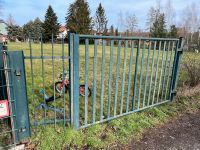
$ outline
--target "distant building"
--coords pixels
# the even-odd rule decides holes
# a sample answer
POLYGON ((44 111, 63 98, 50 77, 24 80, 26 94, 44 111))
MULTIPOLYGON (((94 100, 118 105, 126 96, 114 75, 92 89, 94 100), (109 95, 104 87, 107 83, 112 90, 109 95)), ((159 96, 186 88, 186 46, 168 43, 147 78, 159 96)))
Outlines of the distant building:
POLYGON ((62 39, 62 36, 64 39, 67 35, 68 30, 69 31, 66 27, 62 25, 61 27, 60 25, 59 32, 59 33, 57 37, 58 39, 62 39))
POLYGON ((9 34, 8 33, 7 28, 8 27, 7 23, 6 23, 2 20, 0 20, 0 34, 5 35, 9 34))
POLYGON ((0 20, 0 42, 4 42, 2 43, 6 44, 8 40, 7 34, 8 35, 7 27, 8 27, 7 23, 6 23, 2 20, 0 20))

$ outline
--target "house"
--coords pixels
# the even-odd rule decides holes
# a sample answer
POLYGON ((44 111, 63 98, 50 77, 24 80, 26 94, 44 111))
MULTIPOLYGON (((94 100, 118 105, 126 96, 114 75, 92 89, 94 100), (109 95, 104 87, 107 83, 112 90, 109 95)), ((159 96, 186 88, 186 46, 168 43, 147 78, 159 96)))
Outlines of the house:
POLYGON ((67 35, 68 30, 69 31, 64 25, 61 25, 59 29, 59 33, 57 37, 57 39, 62 39, 62 36, 64 39, 67 35))
POLYGON ((4 43, 5 45, 7 43, 8 39, 7 35, 8 35, 7 27, 8 27, 7 23, 6 23, 2 20, 0 20, 0 42, 4 43))

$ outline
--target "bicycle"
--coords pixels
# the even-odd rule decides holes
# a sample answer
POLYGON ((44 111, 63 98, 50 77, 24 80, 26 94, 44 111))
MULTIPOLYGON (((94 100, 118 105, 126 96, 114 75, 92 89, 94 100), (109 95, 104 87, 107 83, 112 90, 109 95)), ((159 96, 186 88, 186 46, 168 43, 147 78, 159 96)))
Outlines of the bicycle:
MULTIPOLYGON (((56 92, 60 94, 61 96, 64 92, 66 93, 70 91, 70 83, 71 85, 69 78, 69 72, 67 71, 65 73, 64 71, 64 75, 62 72, 59 77, 60 81, 57 81, 55 84, 55 88, 56 92)), ((82 83, 79 87, 79 94, 84 97, 85 97, 85 85, 83 84, 82 83)), ((90 97, 91 95, 91 90, 88 86, 88 95, 86 96, 90 97)))

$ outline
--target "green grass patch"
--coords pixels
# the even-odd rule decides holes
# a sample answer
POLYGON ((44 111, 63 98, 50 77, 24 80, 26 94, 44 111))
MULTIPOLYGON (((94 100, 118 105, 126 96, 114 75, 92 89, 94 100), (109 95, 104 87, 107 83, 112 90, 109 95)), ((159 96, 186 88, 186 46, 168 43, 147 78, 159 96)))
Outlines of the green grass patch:
MULTIPOLYGON (((112 149, 117 144, 126 144, 133 138, 138 139, 149 128, 162 124, 177 115, 189 111, 193 111, 200 108, 199 95, 193 100, 183 97, 172 103, 165 104, 126 116, 101 124, 94 125, 88 128, 77 131, 72 128, 67 127, 63 129, 63 125, 57 124, 54 129, 54 125, 48 125, 44 127, 38 126, 37 128, 33 127, 33 135, 30 140, 30 143, 37 149, 81 149, 112 149)), ((30 60, 25 60, 27 83, 27 91, 29 99, 30 118, 33 122, 35 107, 43 101, 43 97, 38 93, 41 88, 45 88, 48 95, 53 94, 53 86, 59 75, 63 70, 62 65, 62 60, 55 60, 54 65, 51 59, 49 60, 44 60, 44 84, 43 86, 42 69, 42 60, 33 60, 33 73, 31 73, 30 60), (32 75, 34 78, 34 87, 35 91, 33 98, 32 94, 32 75), (53 75, 53 65, 55 69, 53 75), (53 79, 54 76, 55 82, 53 79)), ((159 81, 161 73, 162 61, 158 65, 158 79, 155 81, 158 51, 155 51, 155 63, 153 67, 152 86, 151 92, 149 90, 149 84, 148 84, 146 97, 144 97, 144 86, 146 74, 147 58, 147 53, 144 54, 144 67, 143 65, 144 72, 141 74, 142 78, 142 83, 140 86, 140 73, 142 57, 140 51, 137 84, 136 82, 137 90, 137 95, 135 107, 142 107, 143 101, 146 106, 147 102, 148 92, 151 96, 150 103, 152 102, 153 94, 154 93, 155 102, 169 97, 169 90, 167 94, 166 89, 169 88, 170 84, 166 87, 167 82, 164 83, 164 91, 161 85, 161 91, 158 91, 159 81), (139 89, 141 89, 140 94, 141 101, 138 106, 138 97, 139 89), (154 92, 155 82, 157 87, 154 92), (160 98, 162 96, 162 92, 164 92, 164 97, 160 98)), ((119 103, 122 98, 123 102, 123 112, 125 112, 126 107, 126 103, 128 83, 128 78, 130 55, 130 47, 127 51, 127 65, 125 69, 125 75, 124 94, 122 91, 122 86, 124 54, 124 50, 122 47, 120 58, 121 62, 119 70, 119 81, 117 113, 118 115, 120 112, 120 105, 119 103), (123 93, 125 97, 120 97, 123 93)), ((97 68, 97 88, 96 115, 97 121, 100 117, 101 75, 102 51, 102 47, 98 45, 97 68)), ((108 109, 108 89, 109 73, 110 51, 110 47, 106 46, 105 71, 105 80, 104 84, 105 88, 104 98, 104 115, 106 116, 108 109)), ((117 55, 117 47, 114 47, 113 64, 112 76, 113 76, 111 100, 111 117, 113 114, 114 110, 113 106, 115 90, 117 55)), ((93 68, 94 48, 91 44, 89 47, 89 68, 88 75, 89 87, 93 88, 93 68)), ((85 59, 84 46, 80 45, 80 84, 84 83, 85 75, 85 59)), ((28 43, 11 43, 7 46, 9 50, 16 50, 23 49, 26 57, 30 54, 28 43)), ((69 98, 67 94, 66 97, 59 100, 54 103, 57 107, 66 109, 66 114, 69 114, 69 98)), ((80 98, 80 111, 81 125, 84 125, 84 98, 80 98)), ((88 100, 88 123, 92 123, 92 96, 88 100)), ((33 56, 40 56, 41 52, 40 45, 36 44, 32 44, 33 56)), ((51 45, 49 44, 44 44, 44 56, 52 56, 51 45)), ((62 52, 62 46, 57 44, 54 45, 55 51, 55 56, 61 56, 62 52)), ((179 86, 183 83, 187 77, 187 75, 184 70, 181 70, 179 86)), ((148 74, 148 83, 150 80, 152 61, 152 52, 151 50, 148 74)), ((40 121, 44 119, 42 110, 38 110, 36 116, 36 120, 40 121)), ((136 50, 134 48, 132 71, 132 83, 134 75, 136 50)), ((48 110, 47 115, 47 119, 51 119, 54 118, 54 113, 48 110)), ((64 60, 64 65, 66 70, 68 66, 68 60, 64 60)), ((169 58, 163 62, 170 68, 169 63, 169 58)), ((171 71, 166 70, 170 82, 171 71)), ((68 51, 66 48, 64 51, 66 57, 68 55, 68 51)), ((131 90, 130 98, 133 98, 133 91, 131 90)), ((187 61, 183 54, 183 62, 187 61)), ((166 59, 167 52, 163 54, 166 59)), ((133 89, 133 84, 131 85, 131 89, 133 89)), ((161 52, 160 57, 163 56, 161 52)), ((191 55, 195 54, 189 53, 191 55)))
POLYGON ((152 108, 146 110, 141 112, 136 113, 116 119, 106 123, 94 125, 86 129, 83 129, 79 131, 75 131, 74 129, 69 128, 63 129, 59 132, 53 127, 42 127, 34 129, 35 131, 34 135, 30 140, 37 144, 37 149, 53 149, 70 148, 75 149, 79 148, 98 149, 102 149, 111 148, 113 145, 120 144, 125 146, 129 141, 133 139, 137 139, 141 138, 143 133, 150 128, 163 124, 175 117, 189 111, 194 111, 200 109, 200 95, 196 95, 192 100, 184 97, 180 97, 177 101, 152 108))

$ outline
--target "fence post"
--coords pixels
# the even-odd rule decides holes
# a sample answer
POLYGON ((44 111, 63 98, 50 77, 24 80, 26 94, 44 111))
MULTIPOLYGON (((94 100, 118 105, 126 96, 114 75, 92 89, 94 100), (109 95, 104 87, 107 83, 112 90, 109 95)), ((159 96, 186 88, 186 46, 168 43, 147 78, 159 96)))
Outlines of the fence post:
POLYGON ((68 53, 69 59, 68 61, 69 65, 68 63, 69 69, 69 80, 71 81, 70 88, 69 96, 70 102, 70 124, 73 125, 73 33, 68 32, 68 53))
POLYGON ((71 115, 72 123, 75 128, 75 129, 79 129, 79 115, 80 117, 79 110, 80 109, 79 102, 79 36, 71 33, 70 36, 70 46, 74 47, 72 48, 74 49, 70 48, 70 53, 73 53, 73 57, 71 54, 70 56, 72 59, 71 63, 73 63, 70 68, 72 72, 71 75, 72 75, 71 78, 72 78, 71 83, 72 89, 71 87, 72 93, 71 91, 72 95, 71 110, 72 108, 71 115), (73 44, 72 42, 73 39, 73 44))
POLYGON ((178 78, 179 72, 179 70, 181 58, 183 51, 183 37, 180 37, 178 43, 176 44, 178 44, 176 48, 175 53, 173 67, 171 80, 170 91, 170 99, 172 102, 175 98, 177 92, 176 90, 178 78))

